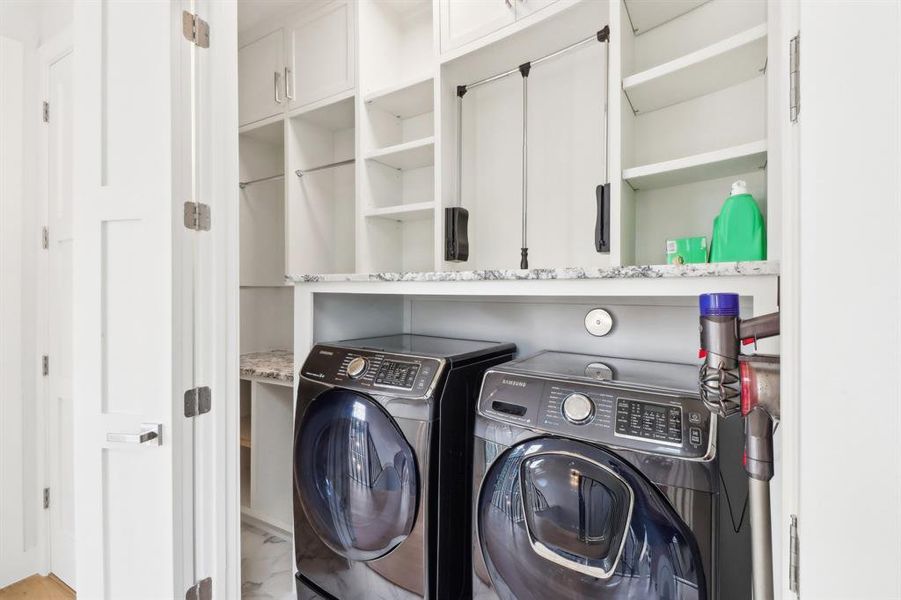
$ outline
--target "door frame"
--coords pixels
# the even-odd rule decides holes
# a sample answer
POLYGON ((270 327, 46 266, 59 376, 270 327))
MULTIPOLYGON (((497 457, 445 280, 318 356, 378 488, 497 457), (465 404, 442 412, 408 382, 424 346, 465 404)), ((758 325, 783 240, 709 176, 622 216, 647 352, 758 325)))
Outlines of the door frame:
MULTIPOLYGON (((49 327, 50 289, 49 248, 38 250, 36 265, 36 283, 37 311, 35 360, 38 365, 42 356, 50 353, 51 341, 49 327)), ((38 426, 41 437, 39 458, 40 478, 44 488, 51 488, 51 503, 56 482, 50 465, 51 450, 54 440, 49 434, 51 394, 48 378, 43 376, 40 367, 35 373, 38 404, 38 426)), ((74 51, 72 26, 70 25, 59 33, 42 44, 37 50, 40 97, 41 101, 48 99, 50 91, 50 70, 52 65, 74 51)), ((49 130, 42 122, 38 143, 37 215, 36 223, 38 227, 47 226, 49 217, 49 151, 50 147, 49 130)), ((41 570, 44 574, 52 571, 51 529, 52 525, 51 510, 45 510, 41 570)), ((35 231, 35 239, 40 239, 41 231, 35 231)))
POLYGON ((241 595, 241 552, 239 332, 240 326, 239 277, 238 56, 237 9, 235 3, 212 0, 182 0, 182 8, 193 11, 210 24, 210 47, 200 50, 195 79, 198 159, 195 172, 201 201, 210 205, 212 227, 199 238, 197 284, 204 313, 195 316, 199 349, 195 356, 197 385, 209 385, 212 392, 212 407, 210 412, 195 419, 194 441, 195 457, 195 525, 194 534, 196 579, 212 577, 212 597, 238 599, 241 595))

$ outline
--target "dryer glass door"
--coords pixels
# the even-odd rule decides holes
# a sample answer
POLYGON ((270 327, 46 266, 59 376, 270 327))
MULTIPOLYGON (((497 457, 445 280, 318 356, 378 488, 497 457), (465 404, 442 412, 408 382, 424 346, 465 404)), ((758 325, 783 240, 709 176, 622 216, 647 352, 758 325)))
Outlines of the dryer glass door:
POLYGON ((335 552, 351 560, 368 561, 384 556, 408 537, 414 527, 419 496, 418 473, 413 450, 394 421, 380 405, 365 395, 348 390, 333 389, 323 393, 311 402, 304 415, 295 442, 295 487, 303 509, 312 527, 321 540, 335 552))
POLYGON ((494 592, 502 599, 583 597, 587 598, 706 599, 706 586, 699 550, 689 530, 660 492, 627 462, 599 446, 574 440, 549 437, 530 440, 510 448, 492 464, 483 481, 478 504, 479 542, 494 592))

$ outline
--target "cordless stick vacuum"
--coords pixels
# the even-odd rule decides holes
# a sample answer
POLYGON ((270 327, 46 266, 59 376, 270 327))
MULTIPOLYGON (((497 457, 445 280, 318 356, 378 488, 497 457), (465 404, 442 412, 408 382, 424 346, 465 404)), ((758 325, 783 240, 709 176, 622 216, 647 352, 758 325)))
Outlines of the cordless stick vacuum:
POLYGON ((737 294, 714 293, 700 295, 700 358, 705 359, 699 370, 700 395, 710 412, 725 418, 740 412, 744 420, 745 442, 743 464, 749 479, 749 500, 752 546, 752 568, 753 596, 755 600, 772 600, 774 596, 773 584, 770 497, 770 481, 774 474, 773 432, 780 416, 780 364, 778 355, 740 354, 741 345, 754 344, 757 340, 779 335, 779 312, 744 320, 739 319, 739 298, 737 294))

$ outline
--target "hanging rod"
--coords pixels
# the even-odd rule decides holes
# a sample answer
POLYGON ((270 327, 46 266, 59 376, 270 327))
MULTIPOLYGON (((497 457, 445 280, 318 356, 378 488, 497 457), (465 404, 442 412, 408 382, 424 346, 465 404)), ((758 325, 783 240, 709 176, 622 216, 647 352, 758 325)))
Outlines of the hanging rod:
POLYGON ((278 179, 284 177, 284 173, 270 176, 242 182, 239 182, 240 189, 245 189, 247 186, 258 183, 278 179))
POLYGON ((551 53, 511 69, 466 85, 457 86, 457 95, 461 97, 470 89, 492 82, 517 73, 522 73, 523 67, 529 68, 550 59, 593 41, 604 43, 608 41, 609 37, 609 26, 605 26, 603 29, 592 35, 551 53))
POLYGON ((355 158, 339 161, 307 169, 299 169, 294 172, 298 177, 302 177, 306 174, 313 172, 332 168, 351 164, 355 163, 355 158))

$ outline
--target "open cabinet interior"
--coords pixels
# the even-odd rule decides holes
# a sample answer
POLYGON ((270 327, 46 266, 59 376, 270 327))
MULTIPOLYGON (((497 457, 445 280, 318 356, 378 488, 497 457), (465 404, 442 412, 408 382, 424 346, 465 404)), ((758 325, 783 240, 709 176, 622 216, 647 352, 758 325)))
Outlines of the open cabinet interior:
POLYGON ((357 256, 357 270, 361 272, 396 271, 434 271, 436 231, 435 200, 435 136, 434 67, 432 2, 428 0, 360 1, 360 63, 361 119, 360 146, 364 159, 357 168, 361 183, 359 199, 359 246, 357 256))
POLYGON ((588 2, 577 5, 556 17, 442 66, 442 98, 443 170, 442 195, 445 206, 461 206, 469 212, 469 261, 444 263, 444 269, 519 269, 522 247, 528 248, 528 268, 551 268, 565 266, 600 267, 612 265, 610 254, 597 254, 594 245, 597 187, 606 181, 605 113, 607 44, 595 38, 608 22, 608 3, 588 2), (583 44, 534 65, 523 78, 518 66, 557 52, 583 40, 583 44), (514 73, 484 84, 470 85, 512 69, 514 73), (460 85, 468 87, 461 99, 457 90, 460 85), (461 157, 457 157, 458 138, 462 142, 461 157))
POLYGON ((622 210, 631 227, 623 226, 622 251, 624 264, 658 264, 666 261, 666 242, 677 238, 706 236, 709 243, 713 223, 735 180, 743 180, 765 217, 774 207, 768 206, 767 155, 767 3, 757 0, 651 3, 621 0, 622 118, 621 128, 622 210))

